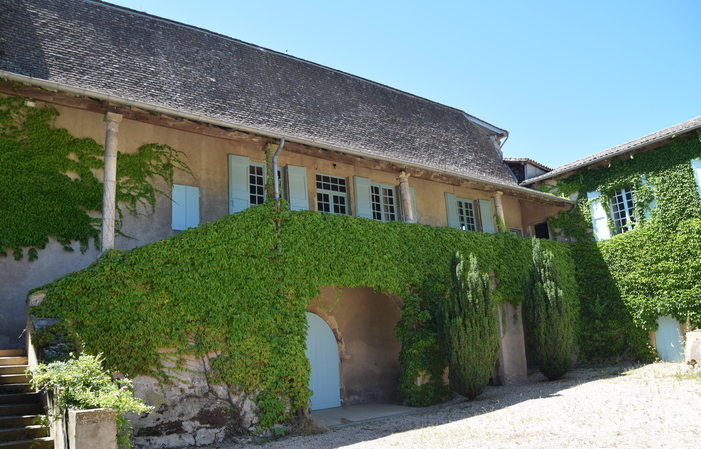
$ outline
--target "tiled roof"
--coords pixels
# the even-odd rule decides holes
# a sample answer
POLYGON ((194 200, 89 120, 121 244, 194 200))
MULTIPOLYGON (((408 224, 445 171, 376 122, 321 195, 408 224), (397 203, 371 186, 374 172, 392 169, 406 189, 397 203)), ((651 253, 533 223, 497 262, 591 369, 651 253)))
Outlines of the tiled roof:
POLYGON ((527 163, 546 171, 550 171, 552 169, 540 163, 529 158, 521 157, 503 157, 504 162, 521 163, 527 163))
POLYGON ((360 154, 437 170, 489 183, 518 187, 483 127, 474 124, 464 112, 355 76, 211 32, 106 3, 89 0, 0 0, 0 71, 36 78, 119 98, 170 108, 230 124, 303 142, 312 142, 321 148, 339 148, 360 154))
POLYGON ((555 178, 564 174, 600 161, 641 148, 649 144, 671 138, 674 136, 697 129, 701 129, 701 116, 689 120, 684 122, 631 141, 560 166, 543 175, 526 180, 520 185, 528 185, 551 178, 555 178))

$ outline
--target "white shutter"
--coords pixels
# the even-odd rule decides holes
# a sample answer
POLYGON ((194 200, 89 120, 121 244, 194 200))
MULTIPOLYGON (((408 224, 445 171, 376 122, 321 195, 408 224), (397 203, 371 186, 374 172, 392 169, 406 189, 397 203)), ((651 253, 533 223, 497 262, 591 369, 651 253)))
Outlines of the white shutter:
POLYGON ((172 192, 172 230, 184 230, 192 227, 196 227, 199 223, 199 188, 195 187, 179 185, 174 184, 172 192))
POLYGON ((701 199, 701 160, 695 159, 691 159, 691 164, 698 190, 699 196, 701 199))
POLYGON ((286 165, 290 210, 309 210, 309 205, 306 172, 306 167, 286 165))
POLYGON ((228 155, 229 183, 229 213, 234 213, 244 210, 250 206, 249 177, 249 170, 250 162, 248 158, 236 155, 228 155))
POLYGON ((480 214, 481 218, 482 232, 489 233, 495 233, 495 228, 493 218, 492 205, 490 200, 486 200, 480 199, 479 204, 480 214))
POLYGON ((359 217, 373 218, 373 214, 371 198, 371 186, 372 184, 368 178, 354 176, 353 178, 356 210, 356 216, 359 217))
POLYGON ((447 214, 448 226, 460 229, 461 228, 460 224, 458 211, 457 204, 457 197, 453 194, 445 192, 445 197, 447 214))
POLYGON ((595 236, 595 240, 605 240, 611 237, 611 232, 608 226, 608 217, 604 208, 600 201, 600 192, 588 192, 587 197, 590 202, 592 221, 592 228, 595 236))

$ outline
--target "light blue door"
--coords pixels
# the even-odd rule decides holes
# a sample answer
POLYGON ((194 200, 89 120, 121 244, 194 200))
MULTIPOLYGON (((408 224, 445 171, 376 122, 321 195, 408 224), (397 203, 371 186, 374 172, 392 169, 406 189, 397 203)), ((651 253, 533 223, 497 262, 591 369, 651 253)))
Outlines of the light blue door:
POLYGON ((656 344, 659 357, 662 361, 669 362, 678 362, 684 359, 682 347, 682 337, 679 322, 670 316, 657 318, 658 329, 655 333, 656 344))
POLYGON ((312 390, 311 409, 316 410, 340 406, 339 356, 336 339, 331 329, 321 317, 311 313, 307 313, 308 330, 306 355, 310 362, 311 372, 310 389, 312 390))

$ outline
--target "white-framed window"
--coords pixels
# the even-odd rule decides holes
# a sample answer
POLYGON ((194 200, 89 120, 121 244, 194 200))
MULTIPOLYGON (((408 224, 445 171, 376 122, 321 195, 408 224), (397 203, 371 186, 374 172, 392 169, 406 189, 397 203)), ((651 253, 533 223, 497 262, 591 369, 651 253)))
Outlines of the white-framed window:
MULTIPOLYGON (((358 176, 354 176, 353 179, 355 210, 355 216, 369 218, 385 222, 402 220, 405 221, 403 206, 400 190, 397 186, 375 183, 368 178, 358 176)), ((416 220, 416 208, 414 192, 414 188, 410 187, 410 200, 415 222, 416 220)))
MULTIPOLYGON (((236 155, 228 155, 229 183, 229 213, 239 212, 253 205, 264 203, 266 198, 265 186, 267 175, 266 164, 252 161, 247 157, 236 155)), ((280 195, 289 201, 291 210, 309 210, 306 176, 306 168, 289 165, 278 170, 278 178, 280 182, 280 195)))
POLYGON ((455 194, 445 192, 445 197, 448 222, 448 226, 469 231, 480 231, 488 233, 492 233, 496 232, 496 228, 494 224, 492 204, 490 200, 471 200, 457 197, 455 194))
POLYGON ((174 184, 172 188, 172 224, 171 228, 174 230, 184 230, 191 227, 195 227, 200 223, 199 212, 199 188, 197 187, 180 185, 174 184))
POLYGON ((466 200, 458 198, 456 200, 456 205, 458 216, 459 226, 461 230, 477 231, 477 220, 475 211, 474 202, 470 200, 466 200))
POLYGON ((337 214, 348 214, 348 191, 346 178, 316 173, 317 201, 317 211, 337 214))
POLYGON ((630 187, 623 188, 625 189, 614 192, 611 198, 611 216, 614 227, 613 232, 616 234, 622 233, 632 229, 634 224, 634 207, 633 193, 630 187))
POLYGON ((385 222, 397 220, 397 208, 395 188, 391 186, 379 184, 372 184, 370 187, 372 211, 373 211, 373 219, 385 222))

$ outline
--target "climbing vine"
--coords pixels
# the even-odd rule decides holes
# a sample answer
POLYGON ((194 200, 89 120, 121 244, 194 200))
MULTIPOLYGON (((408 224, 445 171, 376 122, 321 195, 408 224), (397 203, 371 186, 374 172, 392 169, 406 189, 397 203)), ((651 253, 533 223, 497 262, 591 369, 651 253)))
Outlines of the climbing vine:
MULTIPOLYGON (((680 321, 698 325, 701 320, 701 203, 690 160, 701 157, 701 133, 697 132, 687 137, 674 139, 666 146, 623 160, 613 160, 609 166, 591 170, 581 170, 573 176, 557 181, 556 190, 565 195, 580 192, 575 211, 561 213, 549 222, 552 227, 577 240, 572 249, 577 266, 576 275, 581 294, 581 353, 586 360, 631 355, 636 358, 649 359, 651 354, 646 332, 656 330, 656 317, 670 315, 680 321), (607 240, 596 242, 588 230, 591 226, 590 203, 585 193, 599 191, 601 204, 608 204, 614 192, 627 187, 632 189, 635 201, 634 230, 616 235, 607 240)), ((614 227, 609 216, 609 227, 614 227)))
MULTIPOLYGON (((72 242, 78 242, 81 252, 87 251, 90 240, 99 238, 100 218, 95 218, 102 210, 102 184, 96 176, 102 168, 103 148, 90 138, 74 138, 64 129, 56 129, 53 125, 59 111, 50 106, 38 108, 25 105, 22 98, 12 97, 0 99, 0 212, 0 256, 7 256, 10 250, 16 260, 23 259, 25 247, 30 261, 38 257, 38 250, 45 248, 52 236, 68 251, 73 251, 72 242)), ((159 178, 172 185, 174 170, 191 171, 180 158, 184 154, 166 145, 146 144, 132 154, 118 153, 117 184, 118 219, 122 219, 122 208, 129 214, 138 215, 140 210, 153 211, 157 194, 165 194, 151 185, 153 180, 159 178)))
MULTIPOLYGON (((403 344, 401 358, 405 372, 443 373, 444 365, 435 342, 435 304, 447 296, 451 284, 450 263, 456 249, 479 256, 481 271, 494 273, 498 287, 494 292, 495 301, 519 303, 523 296, 521 278, 529 268, 531 244, 508 233, 487 234, 398 222, 384 223, 368 219, 306 211, 289 211, 283 200, 280 209, 271 201, 185 231, 176 236, 123 252, 111 251, 85 270, 76 272, 43 287, 47 299, 32 313, 69 321, 84 343, 87 353, 103 353, 106 365, 129 376, 148 374, 167 380, 167 363, 183 361, 186 356, 211 357, 210 381, 225 383, 232 394, 246 395, 258 405, 259 424, 264 428, 285 420, 309 403, 309 365, 304 353, 306 338, 305 311, 310 299, 318 296, 321 286, 365 287, 406 298, 405 313, 396 333, 403 344), (171 348, 174 352, 162 353, 161 348, 171 348), (417 337, 411 330, 424 330, 417 337)), ((544 246, 551 248, 560 266, 565 289, 576 289, 568 247, 545 240, 544 246)), ((414 398, 416 403, 431 403, 446 390, 437 385, 435 392, 414 398)), ((411 375, 403 377, 403 385, 411 381, 411 375)), ((411 401, 412 391, 403 392, 411 401)))

